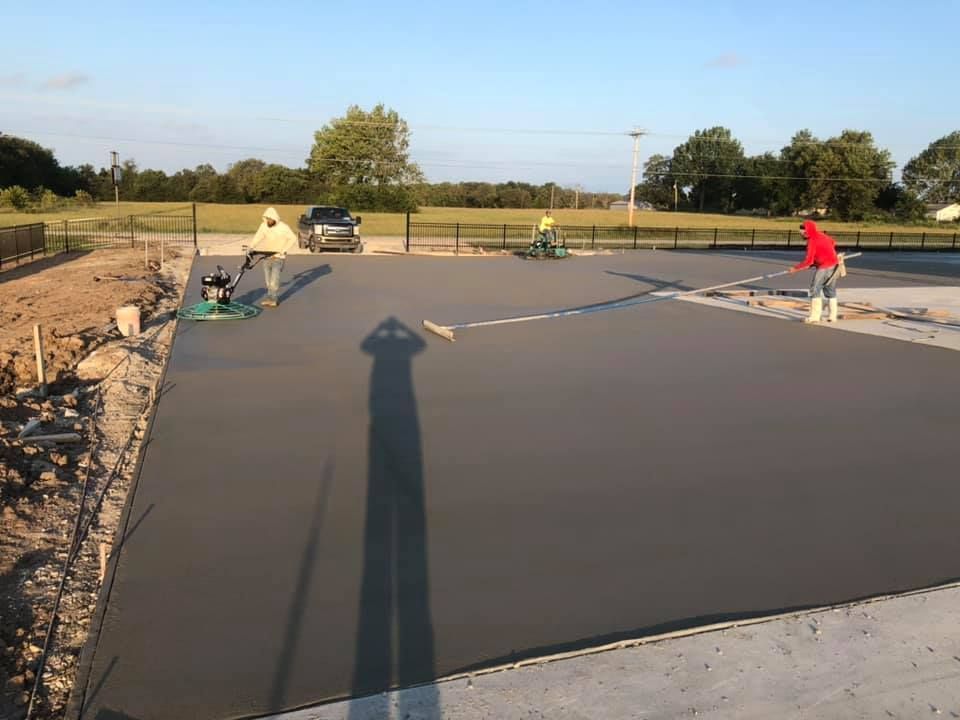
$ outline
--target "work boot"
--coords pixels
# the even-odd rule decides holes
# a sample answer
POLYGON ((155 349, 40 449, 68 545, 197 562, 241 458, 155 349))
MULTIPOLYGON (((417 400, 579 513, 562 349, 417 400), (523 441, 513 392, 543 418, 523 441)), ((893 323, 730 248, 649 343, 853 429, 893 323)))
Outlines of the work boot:
POLYGON ((822 298, 811 298, 810 313, 808 317, 804 318, 803 322, 811 324, 820 322, 822 314, 822 298))
POLYGON ((829 307, 829 311, 828 322, 832 323, 836 323, 838 320, 838 300, 835 298, 830 298, 828 301, 829 307))
POLYGON ((263 307, 269 307, 273 308, 277 307, 278 303, 277 299, 272 297, 266 297, 259 303, 263 307))

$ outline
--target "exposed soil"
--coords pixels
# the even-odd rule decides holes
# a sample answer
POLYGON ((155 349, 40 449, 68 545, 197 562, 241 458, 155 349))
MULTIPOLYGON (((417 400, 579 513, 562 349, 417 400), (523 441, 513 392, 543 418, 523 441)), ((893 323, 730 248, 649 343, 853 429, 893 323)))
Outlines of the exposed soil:
POLYGON ((190 256, 169 257, 162 270, 155 265, 145 270, 143 255, 136 251, 105 250, 45 259, 0 275, 0 592, 0 720, 25 718, 65 561, 73 553, 53 636, 33 709, 33 718, 62 718, 100 588, 102 560, 109 557, 143 431, 172 336, 173 317, 190 264, 190 256), (116 307, 136 304, 141 310, 143 333, 123 339, 114 322, 116 307), (33 332, 36 322, 42 325, 49 396, 38 394, 33 332), (79 442, 39 441, 31 439, 54 434, 77 434, 79 442), (78 512, 83 530, 78 547, 70 549, 78 512), (17 438, 31 420, 40 422, 25 438, 17 438))

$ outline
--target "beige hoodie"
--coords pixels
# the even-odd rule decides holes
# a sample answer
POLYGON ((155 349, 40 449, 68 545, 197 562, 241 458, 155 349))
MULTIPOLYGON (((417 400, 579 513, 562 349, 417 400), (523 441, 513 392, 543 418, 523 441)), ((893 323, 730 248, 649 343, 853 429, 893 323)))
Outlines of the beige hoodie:
POLYGON ((288 225, 281 221, 277 211, 271 206, 262 215, 263 221, 258 229, 250 246, 251 250, 255 250, 284 254, 297 243, 297 236, 288 225), (267 226, 266 219, 271 219, 276 222, 272 227, 267 226))

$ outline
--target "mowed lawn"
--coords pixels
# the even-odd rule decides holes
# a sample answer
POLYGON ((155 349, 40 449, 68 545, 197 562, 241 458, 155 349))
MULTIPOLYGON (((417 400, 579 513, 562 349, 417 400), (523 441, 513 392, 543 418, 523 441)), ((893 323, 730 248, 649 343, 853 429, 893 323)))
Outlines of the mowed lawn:
MULTIPOLYGON (((635 213, 635 224, 641 227, 719 228, 767 229, 774 228, 796 228, 801 220, 797 218, 762 218, 711 214, 644 211, 635 213)), ((410 216, 412 222, 503 224, 533 225, 541 216, 544 209, 493 209, 425 207, 410 216)), ((254 233, 266 204, 246 205, 197 203, 198 231, 202 233, 254 233)), ((41 222, 52 222, 76 218, 114 216, 118 211, 114 203, 100 203, 95 206, 47 213, 31 213, 0 211, 0 227, 41 222)), ((596 209, 556 209, 553 214, 559 224, 587 226, 615 226, 627 224, 627 212, 596 209)), ((362 234, 369 236, 399 236, 404 234, 406 217, 404 213, 380 213, 359 211, 362 221, 362 234)), ((938 228, 906 225, 824 222, 821 226, 827 230, 859 230, 910 232, 942 232, 952 234, 958 230, 954 223, 938 228)), ((121 202, 118 209, 121 215, 156 213, 189 214, 192 210, 189 204, 169 203, 121 202)), ((284 221, 294 227, 305 205, 274 205, 284 221)))

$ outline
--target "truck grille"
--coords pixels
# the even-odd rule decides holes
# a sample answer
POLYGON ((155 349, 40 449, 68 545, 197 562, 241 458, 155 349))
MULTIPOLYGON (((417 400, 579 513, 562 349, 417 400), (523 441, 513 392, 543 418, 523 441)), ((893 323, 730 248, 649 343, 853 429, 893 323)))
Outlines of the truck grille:
POLYGON ((353 233, 353 229, 352 226, 334 226, 328 225, 324 227, 326 236, 345 237, 352 237, 353 233))

